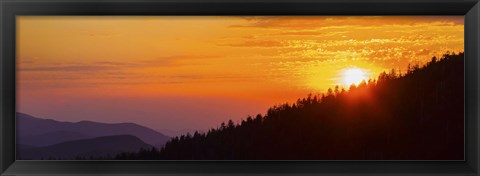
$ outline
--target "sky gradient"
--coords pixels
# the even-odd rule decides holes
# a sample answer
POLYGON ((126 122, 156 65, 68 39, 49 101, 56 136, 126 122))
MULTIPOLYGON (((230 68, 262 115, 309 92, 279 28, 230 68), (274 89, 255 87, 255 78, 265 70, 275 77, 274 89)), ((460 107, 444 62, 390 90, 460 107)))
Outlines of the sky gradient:
POLYGON ((62 121, 76 121, 87 120, 112 123, 123 122, 133 122, 156 129, 180 130, 185 129, 205 129, 218 126, 222 122, 231 119, 237 121, 250 115, 266 112, 267 108, 273 105, 293 101, 310 93, 317 94, 337 85, 344 86, 342 74, 347 70, 358 69, 363 71, 366 77, 375 78, 383 70, 398 69, 404 72, 408 64, 423 64, 434 56, 438 57, 447 52, 464 52, 464 33, 463 16, 431 16, 388 17, 366 16, 348 17, 324 16, 312 17, 190 17, 186 16, 140 17, 103 17, 19 16, 17 20, 17 111, 40 117, 50 118, 62 121))

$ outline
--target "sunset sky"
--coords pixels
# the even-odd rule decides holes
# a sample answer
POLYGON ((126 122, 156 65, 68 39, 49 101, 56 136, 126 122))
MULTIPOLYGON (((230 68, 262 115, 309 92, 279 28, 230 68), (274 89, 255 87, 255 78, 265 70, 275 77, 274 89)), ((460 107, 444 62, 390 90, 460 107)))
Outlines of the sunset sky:
POLYGON ((121 122, 133 122, 159 130, 205 129, 218 126, 222 121, 246 119, 247 115, 263 114, 272 105, 295 101, 311 93, 315 94, 324 92, 335 85, 346 86, 345 75, 362 73, 362 78, 376 78, 381 71, 400 68, 403 73, 409 64, 423 63, 446 52, 463 52, 464 44, 463 16, 440 16, 378 17, 374 16, 340 17, 333 16, 285 17, 245 17, 235 16, 213 17, 166 16, 144 17, 101 17, 19 16, 17 22, 17 111, 40 117, 66 121, 78 121, 85 120, 114 123, 121 122))

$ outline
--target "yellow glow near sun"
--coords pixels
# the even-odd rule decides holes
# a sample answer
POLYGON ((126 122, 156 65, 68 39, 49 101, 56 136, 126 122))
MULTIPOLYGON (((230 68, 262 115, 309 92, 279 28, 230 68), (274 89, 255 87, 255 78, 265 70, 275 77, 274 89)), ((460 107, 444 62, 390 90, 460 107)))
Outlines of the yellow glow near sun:
POLYGON ((357 85, 363 81, 363 80, 367 80, 368 78, 366 71, 362 69, 358 68, 347 68, 349 69, 345 69, 342 73, 342 82, 343 84, 348 86, 353 84, 357 85))

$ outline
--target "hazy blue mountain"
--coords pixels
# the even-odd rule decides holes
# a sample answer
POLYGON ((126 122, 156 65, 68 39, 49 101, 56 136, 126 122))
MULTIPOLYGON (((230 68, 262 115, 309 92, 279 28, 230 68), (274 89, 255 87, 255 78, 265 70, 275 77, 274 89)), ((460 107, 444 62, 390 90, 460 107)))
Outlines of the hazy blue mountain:
POLYGON ((19 144, 15 147, 17 147, 17 150, 21 150, 28 149, 36 148, 36 146, 27 145, 23 144, 19 144))
POLYGON ((92 138, 92 136, 77 132, 65 131, 52 131, 54 132, 49 132, 44 134, 36 135, 22 136, 17 139, 17 143, 25 145, 29 145, 38 147, 51 145, 74 140, 85 139, 92 138))
POLYGON ((22 159, 74 159, 77 157, 83 157, 87 158, 92 157, 100 157, 113 156, 121 152, 132 152, 139 151, 141 148, 146 149, 150 149, 154 146, 149 145, 138 138, 134 136, 130 135, 116 135, 114 136, 107 136, 94 138, 90 139, 86 139, 64 142, 62 143, 44 147, 30 148, 25 148, 17 152, 17 158, 22 159))
POLYGON ((17 119, 16 123, 17 137, 18 144, 22 144, 34 146, 40 146, 51 145, 57 143, 81 139, 105 136, 122 135, 132 135, 137 137, 143 141, 149 144, 157 147, 162 146, 171 138, 169 137, 149 128, 132 123, 118 123, 112 124, 87 121, 73 122, 62 122, 54 120, 34 117, 27 114, 17 112, 17 119))

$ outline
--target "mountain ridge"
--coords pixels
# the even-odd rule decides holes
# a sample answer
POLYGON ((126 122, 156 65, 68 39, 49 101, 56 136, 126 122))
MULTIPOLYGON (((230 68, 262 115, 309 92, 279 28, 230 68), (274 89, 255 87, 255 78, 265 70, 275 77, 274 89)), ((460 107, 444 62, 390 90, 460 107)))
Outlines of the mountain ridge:
POLYGON ((68 122, 64 122, 51 119, 38 118, 25 113, 17 112, 17 119, 16 123, 17 129, 17 143, 26 145, 41 146, 50 145, 61 142, 65 142, 69 140, 76 140, 80 138, 76 138, 61 140, 52 140, 47 137, 37 139, 37 141, 41 141, 45 143, 36 144, 34 141, 29 141, 28 138, 55 132, 58 131, 62 131, 81 134, 85 136, 96 137, 116 135, 132 135, 137 137, 149 144, 157 147, 161 147, 171 138, 163 134, 152 129, 133 123, 103 123, 90 121, 68 122), (50 139, 51 143, 47 143, 50 139))
POLYGON ((213 128, 204 133, 195 133, 172 138, 160 151, 120 154, 113 158, 133 160, 156 156, 152 159, 181 160, 464 160, 464 53, 454 54, 446 54, 439 60, 435 57, 422 67, 418 65, 408 66, 407 73, 402 74, 393 68, 390 73, 382 72, 377 79, 365 81, 346 90, 337 86, 323 94, 300 98, 294 103, 287 103, 270 107, 265 115, 250 116, 236 125, 232 120, 221 124, 219 128, 213 128))
POLYGON ((114 136, 107 136, 85 139, 64 142, 56 144, 50 146, 31 148, 25 148, 17 152, 17 156, 19 159, 28 160, 51 159, 74 159, 78 157, 83 157, 87 158, 92 157, 103 157, 112 156, 119 153, 124 152, 133 152, 138 151, 141 149, 150 149, 154 147, 144 142, 138 138, 134 136, 130 135, 116 135, 114 136))

